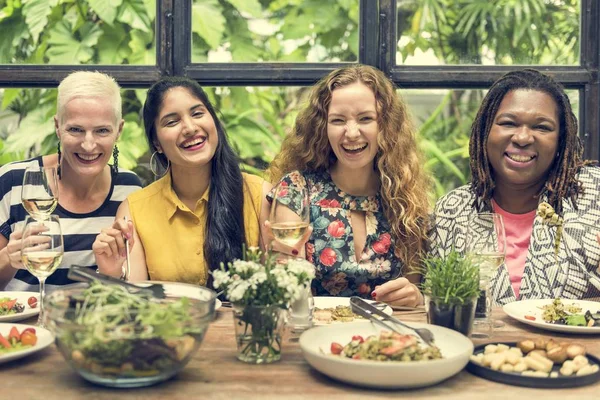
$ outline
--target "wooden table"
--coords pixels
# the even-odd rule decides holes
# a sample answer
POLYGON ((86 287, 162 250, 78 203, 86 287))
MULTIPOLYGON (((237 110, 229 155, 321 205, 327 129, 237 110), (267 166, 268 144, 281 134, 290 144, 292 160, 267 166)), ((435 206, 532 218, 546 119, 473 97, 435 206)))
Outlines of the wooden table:
MULTIPOLYGON (((426 398, 465 399, 503 399, 536 398, 569 400, 600 399, 600 384, 572 389, 533 389, 501 384, 479 378, 465 371, 435 386, 417 390, 371 390, 354 387, 334 381, 310 368, 303 358, 297 342, 285 342, 281 361, 270 365, 250 365, 237 361, 231 309, 223 308, 217 312, 217 319, 212 323, 198 352, 184 370, 175 379, 153 387, 137 389, 110 389, 89 384, 72 371, 54 346, 26 358, 0 365, 0 400, 23 400, 27 399, 60 400, 83 399, 90 400, 124 398, 149 400, 154 399, 288 399, 323 398, 329 400, 340 399, 395 398, 402 397, 422 399, 426 398)), ((496 309, 495 318, 504 321, 506 325, 495 333, 494 341, 514 341, 541 336, 564 338, 584 344, 592 354, 600 355, 600 341, 598 336, 566 336, 536 329, 512 320, 505 315, 501 309, 496 309)), ((405 321, 425 321, 425 314, 400 314, 405 321)))

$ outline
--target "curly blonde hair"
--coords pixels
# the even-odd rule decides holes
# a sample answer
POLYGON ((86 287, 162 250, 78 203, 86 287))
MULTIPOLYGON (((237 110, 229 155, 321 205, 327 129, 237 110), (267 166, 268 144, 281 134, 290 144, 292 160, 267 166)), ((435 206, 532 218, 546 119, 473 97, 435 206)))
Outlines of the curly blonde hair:
POLYGON ((428 197, 430 181, 424 170, 421 154, 417 147, 415 130, 409 117, 406 105, 396 91, 395 85, 378 69, 363 65, 355 65, 334 70, 312 88, 306 105, 299 113, 292 131, 283 141, 281 151, 270 164, 267 174, 272 183, 277 182, 286 174, 295 170, 304 171, 314 171, 327 169, 335 163, 337 159, 330 145, 327 134, 328 112, 334 90, 358 82, 362 83, 373 91, 377 104, 377 121, 380 132, 377 137, 379 149, 374 162, 374 167, 379 176, 381 185, 379 190, 385 213, 389 223, 399 259, 411 270, 418 265, 425 250, 427 238, 429 203, 428 197))

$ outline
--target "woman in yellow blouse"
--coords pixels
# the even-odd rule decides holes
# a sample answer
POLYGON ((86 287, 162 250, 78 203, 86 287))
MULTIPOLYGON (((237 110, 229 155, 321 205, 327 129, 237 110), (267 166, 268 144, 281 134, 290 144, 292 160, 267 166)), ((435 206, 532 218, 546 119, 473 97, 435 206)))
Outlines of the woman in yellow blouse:
POLYGON ((262 246, 260 230, 268 216, 269 206, 265 196, 272 186, 261 178, 241 172, 237 157, 227 141, 225 131, 205 93, 195 81, 179 77, 168 77, 159 81, 149 89, 143 112, 146 135, 153 154, 150 163, 154 173, 158 162, 166 171, 164 176, 144 189, 129 196, 120 206, 113 227, 104 229, 97 237, 93 247, 100 272, 110 275, 123 277, 126 252, 124 238, 128 239, 130 247, 130 280, 165 280, 210 285, 209 271, 219 268, 221 262, 225 263, 242 256, 242 246, 262 246))

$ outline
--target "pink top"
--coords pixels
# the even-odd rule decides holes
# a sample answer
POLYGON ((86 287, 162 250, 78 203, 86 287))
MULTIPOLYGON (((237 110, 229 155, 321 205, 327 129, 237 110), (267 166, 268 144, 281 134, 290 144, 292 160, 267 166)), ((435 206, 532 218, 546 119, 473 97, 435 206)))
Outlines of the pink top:
POLYGON ((536 215, 536 210, 523 214, 513 214, 503 210, 492 198, 492 204, 494 211, 502 216, 504 224, 507 244, 505 264, 508 272, 513 290, 518 300, 519 292, 524 271, 531 236, 533 229, 533 225, 536 215))

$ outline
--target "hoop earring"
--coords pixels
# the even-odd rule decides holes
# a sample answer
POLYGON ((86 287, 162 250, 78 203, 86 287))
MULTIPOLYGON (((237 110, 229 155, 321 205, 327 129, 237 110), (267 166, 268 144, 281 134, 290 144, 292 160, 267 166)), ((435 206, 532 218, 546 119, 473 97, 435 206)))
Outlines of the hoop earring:
POLYGON ((149 161, 151 171, 156 177, 160 177, 164 176, 169 169, 170 167, 170 160, 167 159, 167 166, 162 174, 161 174, 157 172, 158 168, 154 166, 157 163, 161 164, 161 168, 162 164, 159 158, 157 162, 155 158, 156 156, 157 158, 158 151, 154 151, 151 156, 150 163, 149 161))
POLYGON ((117 145, 115 143, 115 145, 113 149, 113 160, 114 160, 112 168, 111 167, 113 175, 119 174, 118 173, 118 160, 119 150, 117 145))
POLYGON ((57 146, 58 154, 58 159, 57 174, 59 179, 61 179, 61 160, 62 158, 60 141, 59 139, 57 146))

